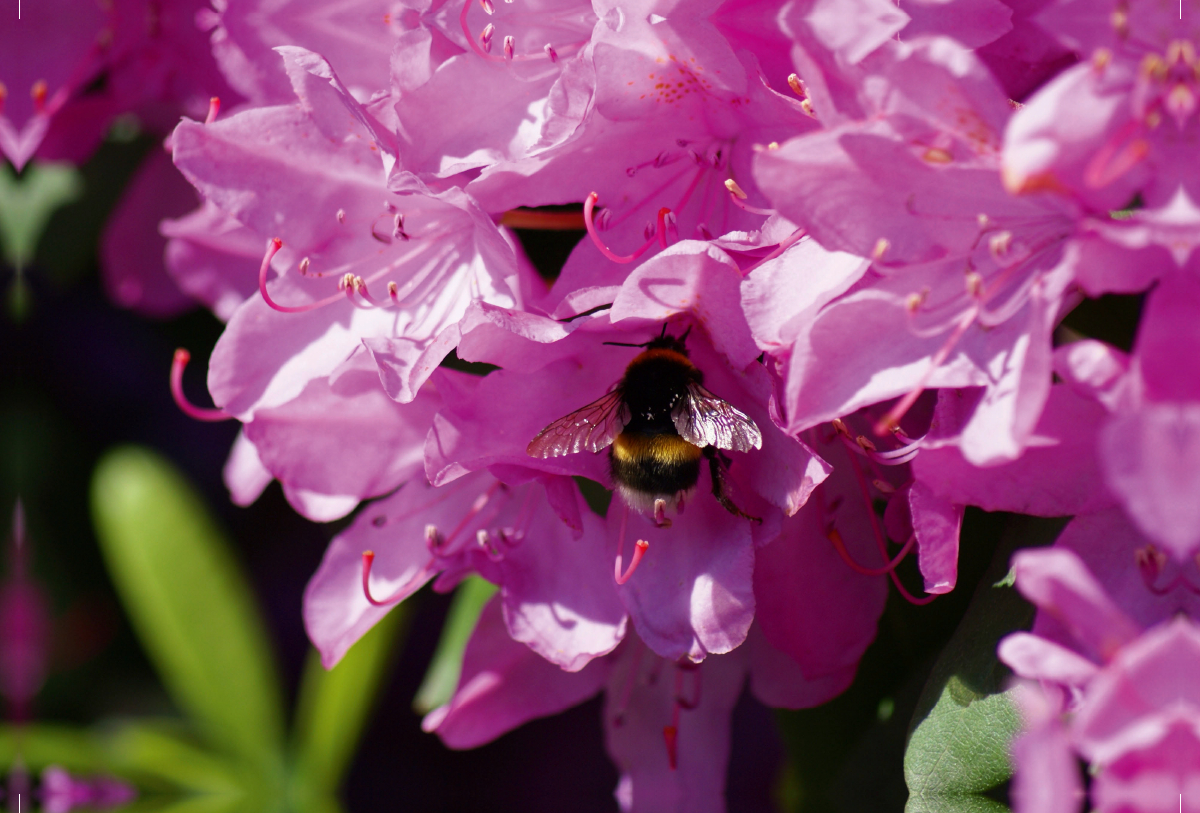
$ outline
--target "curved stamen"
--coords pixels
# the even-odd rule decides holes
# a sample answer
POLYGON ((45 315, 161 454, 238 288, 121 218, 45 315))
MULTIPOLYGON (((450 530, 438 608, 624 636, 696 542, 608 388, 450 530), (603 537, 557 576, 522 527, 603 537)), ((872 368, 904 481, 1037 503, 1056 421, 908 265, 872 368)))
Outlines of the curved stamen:
POLYGON ((882 436, 889 434, 924 391, 929 380, 935 371, 940 368, 958 341, 975 320, 980 307, 976 305, 966 311, 946 341, 933 357, 929 366, 913 388, 887 413, 874 426, 875 435, 882 436))
POLYGON ((190 360, 190 353, 186 349, 180 348, 175 351, 170 374, 170 388, 173 399, 179 408, 186 414, 194 419, 209 422, 228 420, 235 417, 222 409, 197 407, 189 402, 183 391, 182 384, 183 371, 190 360))
POLYGON ((643 558, 649 546, 649 542, 640 538, 635 544, 635 550, 628 567, 623 573, 622 570, 622 554, 618 553, 614 565, 614 574, 615 580, 618 585, 623 585, 628 582, 636 570, 643 558))
POLYGON ((909 538, 896 556, 885 565, 878 568, 867 568, 855 561, 847 549, 843 540, 836 528, 830 528, 826 534, 839 555, 851 569, 863 575, 870 576, 879 576, 893 571, 911 550, 916 540, 915 534, 910 534, 909 538))
POLYGON ((600 237, 595 225, 593 212, 595 205, 598 200, 598 193, 593 191, 585 198, 583 214, 586 229, 593 242, 604 256, 612 261, 623 264, 635 261, 651 247, 658 239, 657 235, 653 235, 638 249, 628 256, 618 255, 606 246, 600 237))
POLYGON ((212 96, 209 103, 209 107, 205 121, 206 125, 214 122, 220 110, 220 98, 216 96, 212 96))
MULTIPOLYGON (((856 456, 851 456, 850 460, 860 491, 865 503, 877 549, 884 561, 888 561, 886 539, 873 506, 865 476, 856 456)), ((937 593, 921 598, 914 597, 900 581, 894 567, 886 572, 898 591, 905 600, 914 605, 920 606, 930 603, 937 597, 937 593)), ((915 532, 910 537, 910 541, 915 541, 915 532)))
POLYGON ((278 238, 271 238, 268 242, 259 273, 259 291, 265 303, 273 309, 285 313, 302 313, 314 310, 342 300, 344 295, 341 291, 324 299, 301 306, 286 306, 276 303, 269 295, 266 287, 267 275, 272 259, 282 246, 282 241, 278 238))
POLYGON ((411 592, 415 585, 424 581, 429 575, 429 570, 425 567, 420 568, 414 576, 407 581, 390 596, 384 599, 377 599, 372 596, 369 585, 369 578, 373 565, 375 553, 369 550, 362 553, 362 589, 364 596, 372 606, 388 606, 400 602, 411 592))

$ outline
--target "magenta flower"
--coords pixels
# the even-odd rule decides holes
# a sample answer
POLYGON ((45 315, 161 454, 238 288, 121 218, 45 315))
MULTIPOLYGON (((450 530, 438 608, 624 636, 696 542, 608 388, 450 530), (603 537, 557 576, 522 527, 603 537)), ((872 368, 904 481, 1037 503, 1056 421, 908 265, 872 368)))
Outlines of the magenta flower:
POLYGON ((1005 182, 1013 191, 1042 188, 1060 189, 1100 210, 1125 208, 1137 194, 1145 205, 1156 208, 1167 203, 1181 184, 1194 200, 1200 195, 1193 156, 1200 126, 1196 112, 1199 87, 1196 70, 1200 29, 1196 29, 1194 4, 1189 2, 1177 8, 1148 2, 1118 3, 1087 3, 1075 1, 1052 4, 1037 19, 1087 60, 1064 71, 1033 96, 1014 117, 1004 145, 1005 182))
POLYGON ((480 745, 528 720, 571 707, 604 688, 606 696, 604 717, 608 750, 622 774, 615 794, 622 811, 724 811, 724 780, 729 750, 730 716, 748 678, 754 696, 769 706, 800 708, 816 705, 843 690, 853 676, 853 667, 817 679, 807 677, 788 656, 773 647, 754 630, 745 645, 729 654, 712 657, 699 664, 661 659, 633 635, 614 653, 573 674, 558 670, 512 640, 504 633, 497 599, 485 609, 467 647, 458 689, 449 704, 428 714, 422 727, 437 732, 450 747, 465 748, 480 745))
POLYGON ((626 615, 608 581, 601 523, 583 504, 576 485, 568 479, 508 468, 511 486, 482 471, 436 489, 418 480, 410 481, 393 495, 368 507, 351 528, 334 540, 305 594, 305 625, 327 668, 336 663, 350 646, 393 606, 436 577, 435 589, 450 591, 464 575, 475 572, 499 585, 507 636, 529 645, 551 668, 578 671, 594 658, 611 651, 626 633, 626 615))

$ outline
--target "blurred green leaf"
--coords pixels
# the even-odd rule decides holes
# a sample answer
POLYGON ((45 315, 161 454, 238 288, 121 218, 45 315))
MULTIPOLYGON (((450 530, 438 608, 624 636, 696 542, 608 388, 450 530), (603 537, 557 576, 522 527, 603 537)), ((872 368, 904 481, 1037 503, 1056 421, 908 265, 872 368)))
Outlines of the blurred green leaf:
POLYGON ((168 726, 145 723, 131 723, 120 727, 106 742, 106 753, 114 769, 133 777, 142 785, 153 784, 165 784, 172 789, 203 793, 240 794, 242 782, 235 768, 226 761, 170 730, 168 726))
POLYGON ((414 698, 414 709, 421 713, 425 713, 448 702, 453 695, 459 679, 466 644, 477 623, 484 606, 497 590, 496 586, 477 576, 469 576, 458 586, 444 624, 439 642, 423 681, 414 698))
POLYGON ((1010 672, 995 657, 996 646, 1004 635, 1031 625, 1035 609, 1004 581, 1011 555, 1017 548, 1048 544, 1057 536, 1065 521, 1014 516, 992 563, 979 584, 966 613, 934 667, 917 706, 904 761, 904 772, 910 795, 905 813, 988 813, 1007 810, 1005 806, 981 794, 998 789, 1011 777, 1009 746, 1020 726, 1019 716, 1003 686, 1010 672))
POLYGON ((79 173, 71 164, 35 163, 28 166, 18 179, 8 164, 0 164, 0 238, 6 260, 16 268, 23 268, 33 256, 40 237, 54 211, 82 194, 83 184, 79 173))
POLYGON ((59 765, 71 771, 88 773, 104 771, 109 767, 101 741, 89 731, 62 726, 39 724, 19 727, 11 726, 0 726, 0 765, 12 765, 18 756, 29 770, 38 771, 49 765, 59 765))
POLYGON ((354 753, 391 658, 394 643, 408 624, 411 610, 408 603, 396 607, 359 640, 333 669, 327 671, 321 666, 319 652, 311 651, 300 686, 293 742, 297 778, 306 790, 318 795, 336 790, 354 753))
POLYGON ((177 703, 188 712, 215 747, 249 762, 268 779, 282 780, 283 719, 280 687, 263 624, 255 608, 252 594, 224 539, 196 492, 167 460, 146 448, 124 447, 109 452, 99 463, 92 480, 91 498, 93 519, 109 570, 137 634, 177 703))

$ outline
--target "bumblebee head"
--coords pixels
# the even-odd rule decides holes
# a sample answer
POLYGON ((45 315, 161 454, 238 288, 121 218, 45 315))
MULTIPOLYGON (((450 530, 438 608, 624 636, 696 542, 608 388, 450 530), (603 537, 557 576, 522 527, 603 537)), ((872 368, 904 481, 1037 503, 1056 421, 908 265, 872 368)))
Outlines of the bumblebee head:
POLYGON ((659 349, 667 349, 688 357, 685 343, 691 329, 691 325, 678 337, 674 337, 667 334, 667 324, 664 323, 659 337, 644 343, 637 344, 616 342, 603 342, 604 345, 635 347, 644 348, 648 350, 659 349))

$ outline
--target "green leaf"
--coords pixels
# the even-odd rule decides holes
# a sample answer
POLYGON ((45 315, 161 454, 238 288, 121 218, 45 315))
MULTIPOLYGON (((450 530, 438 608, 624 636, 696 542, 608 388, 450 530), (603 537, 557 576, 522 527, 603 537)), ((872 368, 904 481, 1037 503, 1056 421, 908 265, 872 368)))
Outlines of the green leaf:
POLYGON ((136 633, 176 702, 192 717, 214 746, 282 780, 283 715, 280 689, 267 637, 249 587, 224 538, 195 491, 168 461, 148 449, 127 446, 107 453, 93 475, 91 498, 93 519, 108 568, 136 633))
POLYGON ((106 754, 114 768, 122 773, 136 777, 140 785, 163 786, 170 790, 212 794, 241 794, 244 781, 237 768, 225 759, 206 750, 183 736, 183 732, 172 731, 168 725, 157 725, 142 722, 122 725, 106 740, 106 754))
POLYGON ((496 586, 477 576, 472 576, 465 579, 457 588, 443 627, 441 636, 430 665, 414 699, 414 709, 421 713, 425 713, 448 702, 453 695, 459 679, 466 644, 477 623, 484 606, 497 590, 496 586))
POLYGON ((1046 544, 1056 537, 1065 521, 1014 516, 989 570, 982 579, 964 617, 936 663, 916 708, 904 761, 904 772, 910 795, 905 813, 988 813, 1006 810, 1005 806, 980 794, 999 788, 1011 777, 1010 743, 1020 726, 1020 718, 1003 686, 1009 674, 994 653, 1002 636, 1030 625, 1035 609, 1004 579, 1012 553, 1019 547, 1046 544))
POLYGON ((49 765, 59 765, 71 771, 93 773, 107 770, 109 764, 100 740, 89 730, 56 725, 39 724, 27 726, 0 726, 0 765, 12 765, 19 755, 28 770, 39 771, 49 765))
POLYGON ((312 650, 300 686, 293 746, 296 763, 296 774, 308 794, 330 793, 337 788, 354 753, 371 708, 387 670, 397 637, 403 634, 411 614, 410 606, 406 602, 394 608, 357 642, 351 648, 334 668, 327 671, 321 666, 319 653, 312 650))
POLYGON ((33 256, 42 233, 54 211, 82 194, 83 185, 79 172, 70 164, 36 163, 28 166, 18 180, 7 164, 0 164, 0 236, 6 260, 15 268, 23 268, 33 256))

